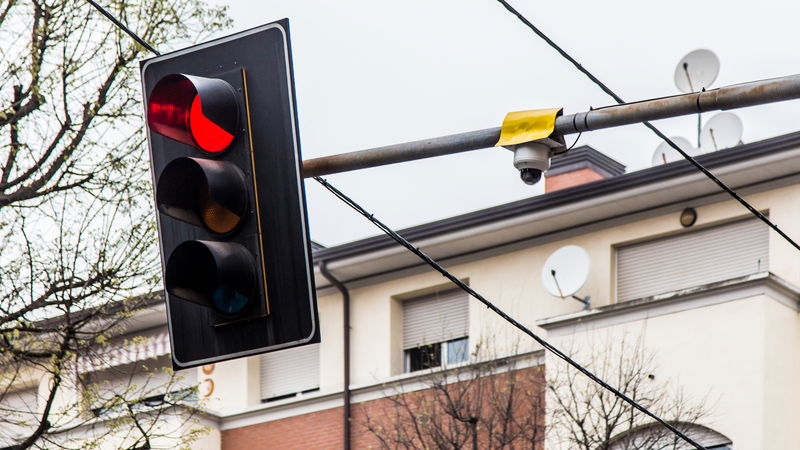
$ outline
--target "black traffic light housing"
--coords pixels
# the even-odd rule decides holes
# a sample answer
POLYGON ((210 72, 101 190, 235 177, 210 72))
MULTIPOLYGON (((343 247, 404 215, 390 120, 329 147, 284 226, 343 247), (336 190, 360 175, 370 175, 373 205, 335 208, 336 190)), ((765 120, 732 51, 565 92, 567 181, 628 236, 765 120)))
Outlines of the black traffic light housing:
POLYGON ((184 368, 320 341, 303 184, 287 19, 240 33, 146 60, 141 65, 167 310, 174 366, 184 368))

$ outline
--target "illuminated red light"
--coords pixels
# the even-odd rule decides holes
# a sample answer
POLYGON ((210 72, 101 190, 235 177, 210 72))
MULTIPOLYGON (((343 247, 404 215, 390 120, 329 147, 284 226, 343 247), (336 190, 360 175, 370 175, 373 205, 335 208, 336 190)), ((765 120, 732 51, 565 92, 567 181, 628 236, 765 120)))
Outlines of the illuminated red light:
POLYGON ((228 132, 205 116, 202 110, 202 105, 200 95, 196 95, 191 105, 188 124, 192 135, 198 146, 204 150, 210 152, 218 152, 222 151, 228 147, 234 139, 234 135, 228 132))
POLYGON ((210 153, 218 153, 228 148, 234 140, 238 124, 238 115, 239 111, 234 90, 228 83, 222 80, 179 74, 175 74, 165 77, 157 83, 149 97, 147 108, 147 117, 148 125, 152 131, 182 143, 193 146, 210 153))

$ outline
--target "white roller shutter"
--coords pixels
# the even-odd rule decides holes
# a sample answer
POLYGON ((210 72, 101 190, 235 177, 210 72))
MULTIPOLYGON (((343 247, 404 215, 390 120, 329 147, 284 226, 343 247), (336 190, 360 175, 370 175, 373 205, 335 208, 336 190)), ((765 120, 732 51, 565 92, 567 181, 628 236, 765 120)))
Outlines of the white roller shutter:
POLYGON ((315 389, 319 387, 319 344, 313 344, 269 353, 261 355, 261 399, 268 399, 315 389))
POLYGON ((23 416, 27 419, 32 419, 38 412, 38 389, 34 387, 26 389, 4 392, 0 401, 0 411, 3 411, 3 417, 9 417, 14 416, 14 418, 19 418, 23 416))
POLYGON ((103 409, 105 404, 116 395, 121 395, 130 400, 155 397, 191 387, 196 384, 196 369, 189 369, 177 371, 175 380, 171 377, 169 369, 170 361, 166 355, 162 357, 141 362, 108 368, 103 370, 82 374, 84 382, 91 384, 96 391, 98 397, 93 397, 90 402, 89 409, 94 410, 99 414, 115 411, 119 412, 119 408, 103 409))
MULTIPOLYGON (((27 437, 32 429, 38 424, 39 412, 38 403, 38 389, 36 387, 15 391, 5 391, 0 400, 0 415, 2 415, 2 419, 0 419, 0 444, 5 448, 16 448, 12 443, 23 437, 27 437)), ((3 389, 8 389, 4 384, 3 389)))
POLYGON ((768 270, 768 227, 754 218, 732 223, 623 247, 617 248, 617 301, 625 301, 725 280, 768 270))
POLYGON ((84 373, 104 370, 112 367, 125 365, 137 361, 149 360, 170 354, 170 344, 168 330, 164 328, 132 336, 116 339, 106 347, 94 350, 91 354, 80 356, 78 360, 78 371, 84 373))
POLYGON ((403 349, 410 349, 422 345, 448 341, 454 339, 467 336, 468 332, 468 299, 467 294, 459 290, 454 290, 410 300, 403 302, 403 349))

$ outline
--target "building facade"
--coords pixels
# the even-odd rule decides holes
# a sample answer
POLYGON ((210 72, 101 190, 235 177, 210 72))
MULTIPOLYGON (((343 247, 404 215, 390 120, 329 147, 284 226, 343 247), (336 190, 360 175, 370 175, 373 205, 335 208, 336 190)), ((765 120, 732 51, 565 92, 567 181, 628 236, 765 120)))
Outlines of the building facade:
MULTIPOLYGON (((708 448, 765 449, 796 448, 800 410, 800 253, 687 163, 676 162, 626 174, 618 162, 584 146, 554 160, 543 195, 403 230, 401 234, 514 318, 569 353, 597 355, 600 346, 629 340, 652 352, 654 371, 647 378, 676 385, 688 400, 705 402, 710 410, 687 429, 708 448), (588 300, 588 308, 568 295, 556 296, 547 291, 545 266, 553 252, 569 244, 585 249, 589 269, 574 296, 588 300)), ((322 343, 186 370, 186 381, 198 383, 206 412, 197 417, 209 431, 194 446, 212 449, 269 448, 369 448, 383 445, 369 425, 397 423, 392 398, 425 394, 437 385, 431 379, 459 383, 465 368, 497 360, 488 378, 518 375, 531 384, 532 399, 540 401, 545 380, 560 363, 537 344, 387 238, 380 236, 334 247, 314 249, 322 343)), ((800 237, 800 132, 699 156, 698 160, 795 240, 800 237)), ((163 307, 158 305, 128 331, 153 336, 137 348, 128 343, 116 347, 119 365, 150 359, 167 365, 163 307)), ((552 425, 551 402, 541 402, 519 414, 544 414, 529 425, 538 432, 552 425)), ((549 434, 536 436, 537 448, 571 448, 560 436, 549 434)), ((609 437, 620 448, 632 435, 609 437)), ((88 363, 83 370, 102 372, 88 363)), ((646 425, 635 432, 648 433, 646 425)))

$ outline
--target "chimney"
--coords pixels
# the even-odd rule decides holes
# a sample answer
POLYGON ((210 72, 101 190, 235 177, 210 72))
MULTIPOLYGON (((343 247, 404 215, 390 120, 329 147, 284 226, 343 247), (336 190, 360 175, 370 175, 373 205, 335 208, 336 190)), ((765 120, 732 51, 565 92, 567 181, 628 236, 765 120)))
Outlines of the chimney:
POLYGON ((568 152, 564 156, 551 158, 551 168, 545 174, 545 193, 551 192, 623 174, 626 166, 589 146, 581 146, 568 152))

